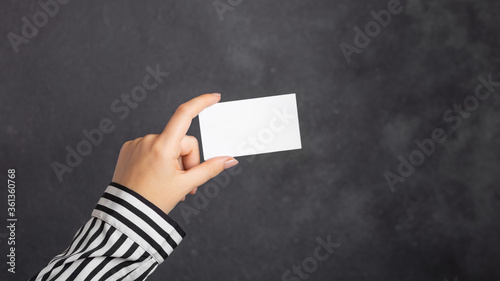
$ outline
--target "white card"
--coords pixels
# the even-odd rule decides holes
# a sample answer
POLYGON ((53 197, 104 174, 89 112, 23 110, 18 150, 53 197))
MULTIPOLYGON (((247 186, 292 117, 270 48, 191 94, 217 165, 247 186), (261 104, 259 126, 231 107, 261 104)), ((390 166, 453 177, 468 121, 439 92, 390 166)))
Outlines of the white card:
POLYGON ((296 97, 295 93, 283 95, 226 102, 221 102, 207 108, 199 114, 202 147, 205 160, 219 156, 233 156, 233 157, 273 152, 301 149, 301 142, 296 97))

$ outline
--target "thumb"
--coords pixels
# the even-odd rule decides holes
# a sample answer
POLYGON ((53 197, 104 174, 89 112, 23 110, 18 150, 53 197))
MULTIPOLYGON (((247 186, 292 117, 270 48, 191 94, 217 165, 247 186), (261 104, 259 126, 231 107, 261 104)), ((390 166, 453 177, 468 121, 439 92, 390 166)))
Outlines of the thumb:
POLYGON ((238 161, 232 157, 228 156, 224 156, 220 157, 215 157, 208 160, 196 166, 191 168, 182 175, 185 186, 191 189, 194 187, 200 186, 212 178, 216 176, 224 170, 234 166, 238 164, 238 161))

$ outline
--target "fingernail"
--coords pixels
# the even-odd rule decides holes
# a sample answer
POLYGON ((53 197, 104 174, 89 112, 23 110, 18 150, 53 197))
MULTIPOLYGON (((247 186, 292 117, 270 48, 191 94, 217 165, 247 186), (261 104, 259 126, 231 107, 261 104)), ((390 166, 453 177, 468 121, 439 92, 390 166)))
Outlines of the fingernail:
POLYGON ((219 93, 212 93, 212 95, 219 97, 222 95, 219 93))
POLYGON ((227 169, 233 167, 239 163, 236 159, 233 158, 229 160, 224 163, 224 169, 227 169))

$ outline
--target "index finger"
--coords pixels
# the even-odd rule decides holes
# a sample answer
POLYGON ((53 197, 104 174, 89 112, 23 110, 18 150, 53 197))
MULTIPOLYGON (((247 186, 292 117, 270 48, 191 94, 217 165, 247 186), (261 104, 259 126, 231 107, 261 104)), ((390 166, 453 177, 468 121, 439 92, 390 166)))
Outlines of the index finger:
POLYGON ((167 124, 160 136, 160 138, 167 146, 174 145, 180 145, 181 141, 186 134, 190 126, 192 119, 198 115, 202 111, 206 108, 218 102, 221 98, 220 94, 216 93, 211 94, 207 94, 201 95, 190 100, 179 106, 176 111, 167 124))

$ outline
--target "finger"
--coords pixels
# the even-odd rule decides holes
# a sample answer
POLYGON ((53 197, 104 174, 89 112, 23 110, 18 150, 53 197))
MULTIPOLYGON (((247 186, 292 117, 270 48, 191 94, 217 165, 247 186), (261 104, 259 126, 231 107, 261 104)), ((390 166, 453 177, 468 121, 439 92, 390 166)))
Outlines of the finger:
POLYGON ((197 191, 198 187, 196 187, 190 191, 189 194, 190 194, 194 195, 197 191))
MULTIPOLYGON (((182 170, 188 170, 195 166, 200 164, 200 157, 198 141, 195 137, 185 135, 181 142, 181 156, 184 169, 182 170)), ((194 195, 197 190, 197 186, 188 193, 194 195)))
POLYGON ((198 142, 196 138, 192 136, 184 136, 181 142, 181 150, 180 155, 182 159, 184 170, 188 170, 195 166, 200 164, 200 158, 199 147, 198 142))
POLYGON ((178 163, 179 167, 178 167, 180 171, 184 171, 185 170, 184 165, 182 159, 182 157, 179 157, 178 159, 178 163))
POLYGON ((192 99, 178 107, 178 108, 167 124, 165 128, 160 137, 164 143, 168 147, 173 147, 174 144, 176 148, 184 136, 187 132, 191 123, 192 119, 198 115, 203 109, 216 103, 221 99, 220 94, 206 94, 199 96, 192 99))
POLYGON ((199 186, 216 176, 225 169, 229 168, 239 163, 237 160, 231 157, 224 156, 222 157, 218 157, 212 158, 192 168, 181 175, 182 179, 185 184, 186 188, 191 189, 194 187, 199 186))

